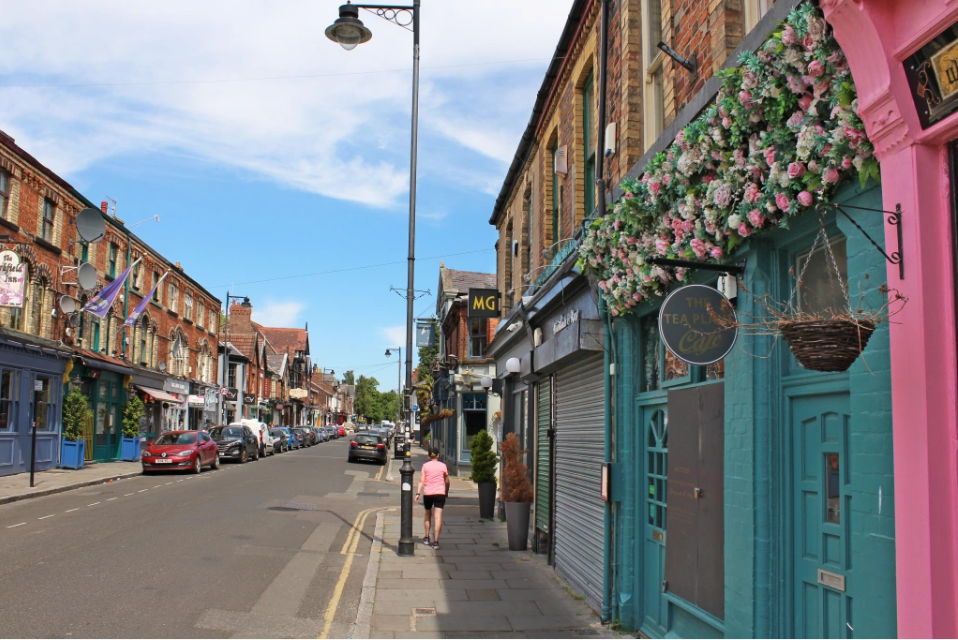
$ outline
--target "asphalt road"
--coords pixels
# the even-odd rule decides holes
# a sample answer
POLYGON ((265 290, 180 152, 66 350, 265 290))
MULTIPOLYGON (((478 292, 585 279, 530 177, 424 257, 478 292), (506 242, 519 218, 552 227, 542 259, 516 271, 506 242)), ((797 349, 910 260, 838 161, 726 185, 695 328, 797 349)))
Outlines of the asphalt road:
POLYGON ((219 472, 205 471, 198 476, 171 474, 145 476, 0 506, 0 637, 198 637, 316 637, 324 631, 329 601, 338 599, 329 630, 330 637, 350 637, 355 619, 376 516, 362 517, 368 510, 399 505, 398 485, 385 481, 390 469, 371 463, 346 463, 347 438, 241 465, 224 463, 219 472), (357 520, 364 521, 348 576, 343 581, 343 570, 357 520))

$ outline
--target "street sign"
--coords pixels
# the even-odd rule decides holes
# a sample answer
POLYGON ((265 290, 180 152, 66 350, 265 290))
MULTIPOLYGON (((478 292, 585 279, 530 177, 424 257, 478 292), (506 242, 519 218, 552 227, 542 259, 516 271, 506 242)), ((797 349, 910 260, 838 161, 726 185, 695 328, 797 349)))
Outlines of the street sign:
POLYGON ((499 293, 496 289, 476 289, 470 288, 468 291, 468 310, 467 314, 469 318, 498 318, 500 314, 499 293))
POLYGON ((733 323, 736 318, 734 308, 724 295, 712 287, 694 284, 682 287, 674 291, 667 297, 660 310, 659 319, 659 328, 662 339, 669 351, 689 365, 708 365, 723 359, 733 348, 737 335, 737 328, 725 328, 716 322, 715 316, 728 318, 733 323))
POLYGON ((433 321, 417 321, 416 332, 416 346, 430 348, 436 346, 435 333, 435 325, 433 321))

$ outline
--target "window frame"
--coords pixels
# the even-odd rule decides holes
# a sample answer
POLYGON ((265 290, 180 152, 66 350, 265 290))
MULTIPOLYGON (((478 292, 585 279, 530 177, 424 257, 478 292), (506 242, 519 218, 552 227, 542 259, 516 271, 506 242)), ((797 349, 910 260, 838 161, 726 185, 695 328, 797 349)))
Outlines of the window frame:
POLYGON ((178 291, 176 286, 174 282, 170 282, 168 289, 168 297, 167 308, 174 313, 177 313, 178 303, 178 291))
POLYGON ((559 174, 556 170, 555 166, 558 149, 558 139, 550 149, 552 181, 552 242, 550 246, 550 255, 555 255, 558 249, 558 245, 560 241, 561 223, 560 198, 560 185, 559 174))
POLYGON ((10 173, 4 169, 0 169, 0 217, 9 221, 9 214, 10 202, 12 198, 12 177, 10 173))
POLYGON ((153 270, 153 280, 152 284, 154 288, 153 287, 152 301, 158 303, 160 302, 160 292, 158 287, 159 277, 159 272, 153 270))
POLYGON ((188 291, 184 297, 184 307, 183 311, 185 319, 192 321, 193 319, 194 301, 192 296, 188 291))
POLYGON ((486 352, 488 345, 488 318, 469 318, 469 338, 467 356, 470 359, 484 359, 487 357, 486 352), (481 341, 482 344, 481 353, 477 355, 474 351, 473 345, 474 341, 481 341), (477 328, 482 331, 481 335, 473 334, 474 328, 477 328))
POLYGON ((590 71, 582 87, 582 98, 583 104, 582 115, 584 172, 583 171, 584 183, 583 195, 584 199, 584 216, 590 216, 596 207, 596 187, 595 183, 596 163, 596 144, 592 142, 595 131, 594 121, 595 79, 594 69, 590 71))
POLYGON ((7 403, 8 414, 7 425, 3 426, 0 422, 0 433, 18 433, 17 428, 17 423, 19 408, 20 385, 22 380, 23 370, 10 367, 0 367, 0 415, 3 414, 4 403, 7 403), (11 374, 11 393, 9 398, 3 397, 4 389, 2 382, 2 376, 7 373, 11 374))
POLYGON ((664 97, 664 53, 657 49, 656 44, 663 38, 661 0, 641 0, 643 54, 642 55, 643 69, 643 139, 643 149, 648 150, 665 130, 664 114, 665 110, 664 97), (652 2, 657 4, 659 18, 657 35, 652 33, 652 2))
POLYGON ((110 242, 109 245, 108 264, 110 277, 115 278, 117 269, 119 246, 114 242, 110 242))
POLYGON ((54 239, 56 215, 57 204, 52 199, 48 198, 44 198, 43 203, 43 210, 41 216, 41 239, 49 243, 53 243, 54 239), (51 212, 48 218, 48 212, 51 212))

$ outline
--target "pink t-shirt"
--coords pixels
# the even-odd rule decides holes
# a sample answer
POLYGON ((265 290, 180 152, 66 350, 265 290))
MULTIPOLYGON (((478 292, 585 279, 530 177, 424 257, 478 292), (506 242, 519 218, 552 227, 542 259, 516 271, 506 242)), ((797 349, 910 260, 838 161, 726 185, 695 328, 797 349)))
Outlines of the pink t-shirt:
POLYGON ((445 495, 445 479, 448 475, 447 465, 437 460, 433 460, 424 464, 421 471, 421 476, 423 480, 423 495, 445 495))

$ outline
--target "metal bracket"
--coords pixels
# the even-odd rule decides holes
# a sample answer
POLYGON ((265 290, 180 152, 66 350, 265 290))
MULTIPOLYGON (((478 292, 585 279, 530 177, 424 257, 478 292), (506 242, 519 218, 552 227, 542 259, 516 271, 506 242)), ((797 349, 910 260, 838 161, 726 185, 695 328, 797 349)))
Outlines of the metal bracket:
POLYGON ((415 6, 402 6, 398 5, 394 6, 372 5, 354 5, 370 12, 411 32, 414 31, 412 27, 414 16, 415 6))
POLYGON ((865 237, 886 259, 891 264, 899 265, 899 278, 904 281, 903 243, 901 219, 902 211, 900 203, 896 205, 895 211, 856 206, 844 204, 827 203, 828 206, 832 206, 854 225, 865 237), (844 208, 854 209, 864 211, 881 213, 887 215, 886 222, 896 227, 898 244, 898 250, 889 254, 846 212, 844 208))

